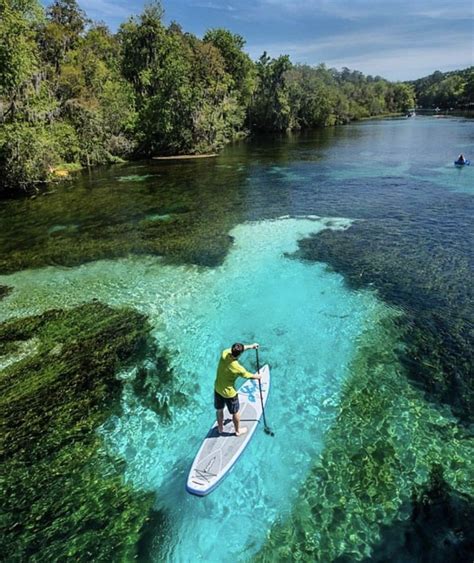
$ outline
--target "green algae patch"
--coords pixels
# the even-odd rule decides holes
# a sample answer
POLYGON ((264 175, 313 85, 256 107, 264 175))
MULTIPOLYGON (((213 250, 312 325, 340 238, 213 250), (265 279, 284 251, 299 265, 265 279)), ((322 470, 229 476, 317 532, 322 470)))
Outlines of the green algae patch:
POLYGON ((414 499, 409 518, 403 521, 399 521, 388 527, 382 527, 381 539, 372 552, 370 558, 363 561, 381 563, 389 562, 422 561, 442 562, 449 561, 460 562, 471 562, 474 543, 474 504, 470 498, 453 490, 444 480, 443 471, 440 466, 434 466, 429 482, 423 492, 414 499))
MULTIPOLYGON (((345 385, 336 420, 325 439, 325 449, 304 483, 289 517, 273 526, 266 543, 257 557, 257 561, 341 561, 360 560, 371 555, 372 546, 379 541, 382 527, 397 521, 405 521, 410 515, 413 502, 423 496, 436 468, 441 468, 447 487, 473 502, 474 491, 474 441, 450 414, 448 409, 441 411, 425 401, 422 393, 410 385, 398 358, 401 352, 399 329, 392 320, 386 320, 365 335, 351 370, 352 376, 345 385)), ((464 541, 469 542, 472 531, 465 526, 464 541)))
POLYGON ((472 230, 467 223, 455 229, 449 221, 439 222, 437 239, 433 239, 428 227, 407 219, 387 219, 383 221, 372 220, 357 222, 345 231, 327 231, 300 241, 299 256, 309 260, 328 263, 334 270, 344 275, 346 282, 353 288, 375 288, 386 302, 403 310, 404 316, 400 320, 406 344, 404 353, 400 356, 410 380, 425 391, 429 400, 448 405, 466 426, 474 422, 474 379, 471 375, 474 364, 474 287, 470 280, 474 263, 472 230), (457 233, 464 228, 462 237, 457 233))
POLYGON ((118 178, 119 183, 120 182, 143 182, 155 176, 155 175, 148 174, 140 175, 137 174, 135 175, 122 176, 118 178))
MULTIPOLYGON (((153 495, 138 492, 124 482, 122 462, 105 453, 96 430, 111 414, 119 412, 123 383, 116 375, 120 371, 131 367, 148 355, 156 352, 146 317, 133 310, 115 310, 96 301, 68 310, 50 310, 41 315, 9 321, 0 325, 0 339, 9 352, 9 343, 36 342, 25 357, 20 357, 2 371, 0 379, 2 423, 2 461, 4 468, 4 514, 2 520, 3 549, 11 561, 55 561, 92 559, 97 561, 130 560, 135 556, 137 543, 153 502, 153 495)), ((165 359, 161 358, 161 367, 166 368, 165 359)))
POLYGON ((214 164, 210 165, 200 161, 186 166, 148 165, 143 174, 143 166, 127 167, 128 174, 118 175, 122 167, 114 167, 81 173, 60 189, 42 193, 34 199, 13 200, 0 209, 0 273, 10 273, 29 268, 38 268, 50 265, 72 267, 91 261, 124 257, 131 255, 156 255, 173 264, 194 264, 204 266, 216 266, 222 263, 232 243, 228 233, 239 221, 247 204, 242 190, 245 185, 245 173, 232 170, 218 171, 214 164))

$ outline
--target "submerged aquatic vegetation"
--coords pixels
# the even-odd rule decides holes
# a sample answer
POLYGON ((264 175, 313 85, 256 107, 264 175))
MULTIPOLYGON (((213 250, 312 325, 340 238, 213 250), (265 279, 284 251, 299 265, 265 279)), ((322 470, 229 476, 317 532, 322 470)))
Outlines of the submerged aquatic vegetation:
POLYGON ((162 351, 154 357, 153 361, 150 361, 139 367, 134 374, 131 384, 133 392, 132 396, 136 398, 142 405, 158 414, 165 420, 171 419, 171 406, 179 407, 184 406, 187 402, 187 396, 179 389, 175 388, 173 373, 168 363, 166 351, 162 351))
POLYGON ((10 201, 8 212, 0 213, 2 228, 0 235, 0 272, 9 273, 28 268, 36 268, 50 265, 71 267, 95 260, 122 257, 132 254, 144 254, 159 255, 171 263, 188 263, 214 267, 222 262, 232 241, 228 232, 239 220, 245 202, 238 190, 243 184, 244 172, 216 171, 215 164, 194 163, 178 167, 171 165, 153 164, 149 166, 151 174, 140 175, 141 181, 135 181, 135 175, 121 176, 122 166, 78 175, 72 188, 64 186, 55 193, 47 192, 33 199, 10 201), (222 190, 223 183, 236 189, 222 190), (156 170, 161 171, 158 179, 156 170))
POLYGON ((474 286, 469 283, 474 265, 474 241, 469 224, 464 225, 465 231, 462 237, 450 222, 444 221, 437 226, 438 234, 434 240, 431 231, 431 222, 419 223, 406 219, 402 220, 366 221, 356 223, 345 231, 327 231, 301 241, 299 255, 307 259, 325 262, 343 275, 352 288, 371 287, 376 289, 384 300, 402 309, 405 315, 398 321, 404 328, 406 348, 401 358, 410 380, 425 391, 428 399, 449 405, 462 422, 468 424, 474 422, 474 381, 471 375, 474 368, 474 335, 472 331, 474 320, 474 286))
MULTIPOLYGON (((391 319, 367 333, 352 366, 352 376, 345 386, 335 423, 327 435, 322 457, 313 468, 300 491, 299 496, 288 519, 275 525, 257 559, 263 561, 279 561, 296 560, 307 561, 360 560, 371 555, 372 546, 379 541, 382 527, 398 520, 405 521, 411 514, 413 501, 421 503, 434 472, 441 468, 446 486, 472 502, 474 495, 474 440, 458 425, 447 409, 443 412, 426 402, 422 393, 411 386, 399 361, 400 346, 399 329, 391 319)), ((461 523, 462 528, 459 542, 472 542, 472 531, 466 523, 461 523)))
POLYGON ((50 310, 41 315, 7 322, 0 325, 0 340, 6 344, 0 354, 16 354, 19 345, 36 341, 29 354, 18 355, 3 371, 0 379, 2 423, 2 445, 5 480, 4 485, 4 517, 2 521, 3 549, 9 561, 32 560, 52 561, 77 560, 92 557, 97 561, 128 560, 134 557, 137 543, 153 502, 152 495, 138 492, 122 480, 122 462, 106 454, 96 430, 113 413, 119 411, 123 382, 116 377, 117 372, 144 360, 152 362, 165 373, 167 383, 172 377, 163 353, 157 353, 146 317, 133 310, 115 310, 96 301, 68 310, 50 310))
POLYGON ((420 495, 414 498, 410 516, 404 521, 398 521, 390 526, 382 527, 381 540, 372 552, 368 561, 379 563, 385 562, 404 563, 408 561, 426 561, 443 563, 447 561, 471 563, 474 549, 474 504, 471 498, 452 489, 444 480, 442 466, 434 466, 429 482, 420 495))
POLYGON ((0 285, 0 300, 7 296, 10 292, 11 292, 12 288, 8 286, 0 285))

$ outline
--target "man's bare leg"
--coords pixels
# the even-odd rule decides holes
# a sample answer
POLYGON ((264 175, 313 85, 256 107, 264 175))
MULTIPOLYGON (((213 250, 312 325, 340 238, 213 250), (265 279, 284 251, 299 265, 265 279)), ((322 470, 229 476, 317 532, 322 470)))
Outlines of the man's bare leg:
POLYGON ((237 413, 233 414, 233 421, 235 429, 235 432, 236 436, 239 436, 246 433, 248 428, 244 427, 240 428, 240 414, 238 411, 237 413))
POLYGON ((219 433, 223 433, 224 429, 224 410, 222 409, 218 409, 220 410, 216 410, 216 420, 217 418, 218 429, 219 433))

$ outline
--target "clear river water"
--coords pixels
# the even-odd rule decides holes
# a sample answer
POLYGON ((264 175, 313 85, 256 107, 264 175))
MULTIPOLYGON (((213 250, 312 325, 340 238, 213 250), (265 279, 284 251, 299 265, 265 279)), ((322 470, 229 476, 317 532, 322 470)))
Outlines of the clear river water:
MULTIPOLYGON (((460 152, 474 158, 474 124, 466 119, 418 117, 363 122, 307 134, 247 140, 228 147, 215 159, 174 163, 142 162, 92 170, 35 198, 0 203, 2 284, 13 289, 1 302, 0 321, 97 300, 111 305, 133 307, 147 316, 159 347, 166 348, 177 385, 188 399, 185 405, 170 404, 171 417, 165 424, 158 414, 135 400, 131 388, 124 386, 121 410, 97 429, 105 450, 124 460, 124 478, 134 489, 155 494, 155 509, 166 515, 166 526, 150 531, 138 557, 145 561, 301 560, 360 560, 364 558, 421 561, 423 541, 407 546, 400 538, 411 531, 413 490, 429 486, 433 467, 441 465, 450 491, 472 501, 471 387, 465 385, 471 365, 474 167, 455 168, 453 161, 460 152), (261 343, 261 361, 271 365, 273 384, 266 411, 274 438, 258 431, 234 470, 215 492, 205 498, 192 497, 183 489, 190 464, 214 417, 212 398, 215 367, 221 350, 236 341, 261 343), (365 473, 371 461, 356 453, 345 459, 340 452, 367 451, 380 440, 384 461, 371 475, 365 473), (431 375, 417 375, 435 352, 444 386, 426 385, 431 375), (370 390, 380 385, 385 407, 375 410, 379 395, 371 399, 370 390), (457 386, 454 390, 446 365, 456 365, 457 386), (359 465, 365 481, 359 483, 349 467, 359 465), (371 400, 361 416, 357 402, 362 396, 371 400), (382 466, 391 468, 385 482, 382 466)), ((449 517, 435 541, 457 534, 449 517)), ((241 362, 250 369, 255 368, 254 352, 246 352, 241 362)), ((133 367, 120 377, 133 378, 133 367)), ((428 516, 418 524, 430 528, 428 516)))

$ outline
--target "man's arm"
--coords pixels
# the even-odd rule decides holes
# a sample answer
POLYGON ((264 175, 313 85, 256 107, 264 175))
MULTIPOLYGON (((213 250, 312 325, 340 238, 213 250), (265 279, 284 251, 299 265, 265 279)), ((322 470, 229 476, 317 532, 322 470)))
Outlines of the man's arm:
MULTIPOLYGON (((246 350, 257 349, 259 348, 259 344, 258 343, 254 343, 252 344, 244 345, 244 351, 246 350)), ((250 379, 254 379, 259 380, 262 376, 258 373, 254 373, 250 378, 250 379)))

